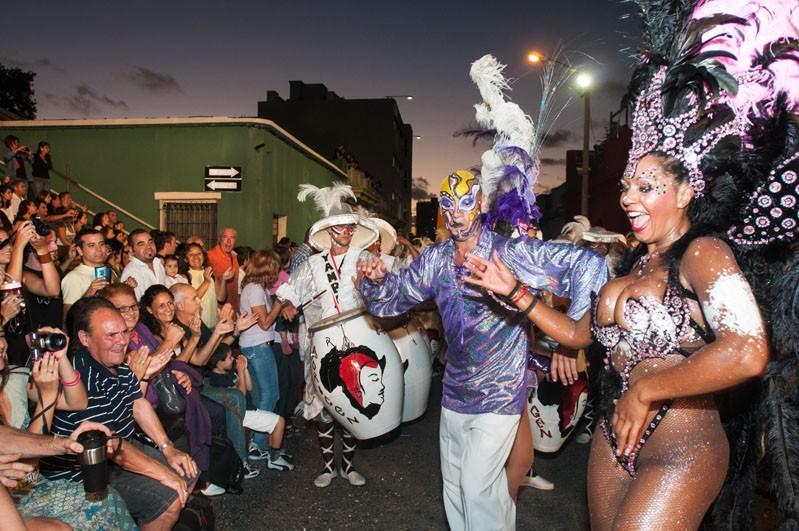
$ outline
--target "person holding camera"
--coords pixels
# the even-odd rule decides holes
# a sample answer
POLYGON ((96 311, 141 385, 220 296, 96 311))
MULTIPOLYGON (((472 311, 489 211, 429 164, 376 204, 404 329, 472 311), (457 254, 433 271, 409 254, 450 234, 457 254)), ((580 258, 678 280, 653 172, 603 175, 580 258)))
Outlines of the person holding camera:
MULTIPOLYGON (((89 405, 85 411, 73 412, 56 412, 53 423, 53 434, 70 435, 82 421, 89 419, 103 424, 123 440, 119 449, 114 455, 108 472, 109 485, 119 492, 142 531, 169 529, 175 524, 198 475, 197 465, 188 455, 176 449, 168 438, 153 408, 141 393, 138 380, 126 362, 130 334, 122 315, 108 300, 101 298, 82 298, 74 304, 67 317, 72 338, 80 345, 74 356, 73 365, 86 383, 89 405), (140 433, 152 441, 153 446, 142 444, 133 438, 140 433)), ((42 473, 50 479, 70 479, 74 481, 80 477, 75 467, 75 458, 70 456, 55 456, 43 460, 41 465, 42 473)))
POLYGON ((63 302, 63 311, 65 315, 73 304, 82 297, 91 297, 109 284, 107 277, 99 273, 106 267, 105 263, 107 256, 105 240, 100 232, 91 228, 81 229, 74 239, 78 254, 81 258, 81 263, 65 275, 61 283, 61 287, 63 302))
POLYGON ((27 182, 32 178, 32 168, 33 154, 28 146, 22 145, 19 138, 13 135, 9 135, 4 138, 4 143, 7 148, 3 156, 6 170, 5 181, 10 181, 16 179, 20 179, 27 182))

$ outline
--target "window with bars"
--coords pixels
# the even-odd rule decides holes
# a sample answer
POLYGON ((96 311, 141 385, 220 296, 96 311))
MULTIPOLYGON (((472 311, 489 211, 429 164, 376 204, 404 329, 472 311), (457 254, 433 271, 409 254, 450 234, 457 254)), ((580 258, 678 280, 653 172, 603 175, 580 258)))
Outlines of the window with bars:
POLYGON ((163 205, 164 221, 164 229, 175 233, 179 241, 184 241, 190 236, 194 235, 202 238, 208 248, 213 247, 216 243, 218 235, 217 230, 217 202, 198 202, 164 201, 163 205))

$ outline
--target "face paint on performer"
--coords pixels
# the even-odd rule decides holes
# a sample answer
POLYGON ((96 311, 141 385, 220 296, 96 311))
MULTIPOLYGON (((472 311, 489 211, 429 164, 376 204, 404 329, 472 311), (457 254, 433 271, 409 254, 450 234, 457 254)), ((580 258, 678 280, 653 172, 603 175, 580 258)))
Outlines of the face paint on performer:
POLYGON ((482 199, 482 195, 479 182, 476 176, 469 171, 459 170, 444 179, 441 186, 439 196, 441 212, 446 226, 452 238, 459 241, 465 240, 472 236, 481 226, 481 216, 480 206, 482 199))
POLYGON ((346 248, 350 245, 355 228, 355 225, 348 224, 346 225, 336 225, 328 228, 328 232, 334 245, 338 247, 346 248))

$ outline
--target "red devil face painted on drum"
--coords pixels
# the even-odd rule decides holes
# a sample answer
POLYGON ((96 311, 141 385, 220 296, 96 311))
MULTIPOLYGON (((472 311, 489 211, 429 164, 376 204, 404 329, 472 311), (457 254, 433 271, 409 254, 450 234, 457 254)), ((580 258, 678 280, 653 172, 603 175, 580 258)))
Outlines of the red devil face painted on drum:
POLYGON ((343 351, 333 349, 322 359, 323 385, 331 392, 339 385, 353 407, 368 418, 373 418, 379 411, 384 401, 385 386, 383 382, 383 373, 386 362, 385 357, 379 358, 376 353, 367 347, 362 345, 343 351))

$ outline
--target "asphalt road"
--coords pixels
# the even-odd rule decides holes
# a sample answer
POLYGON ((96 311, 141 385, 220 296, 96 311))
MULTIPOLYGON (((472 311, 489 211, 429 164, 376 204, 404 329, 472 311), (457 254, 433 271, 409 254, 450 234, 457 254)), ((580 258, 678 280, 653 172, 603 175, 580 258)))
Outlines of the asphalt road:
MULTIPOLYGON (((289 472, 273 472, 260 465, 261 476, 246 481, 243 495, 224 495, 213 499, 219 530, 337 530, 348 529, 371 530, 447 530, 442 501, 438 448, 438 426, 440 407, 440 378, 434 378, 428 412, 422 419, 406 425, 380 441, 372 441, 358 451, 354 466, 368 479, 365 487, 353 487, 339 477, 328 488, 320 489, 313 485, 313 480, 322 469, 315 429, 307 425, 289 438, 285 445, 295 456, 296 470, 289 472)), ((521 489, 517 509, 517 529, 588 530, 588 518, 585 497, 585 474, 589 446, 570 443, 557 456, 537 456, 537 471, 555 483, 556 489, 548 492, 527 488, 521 489)))

